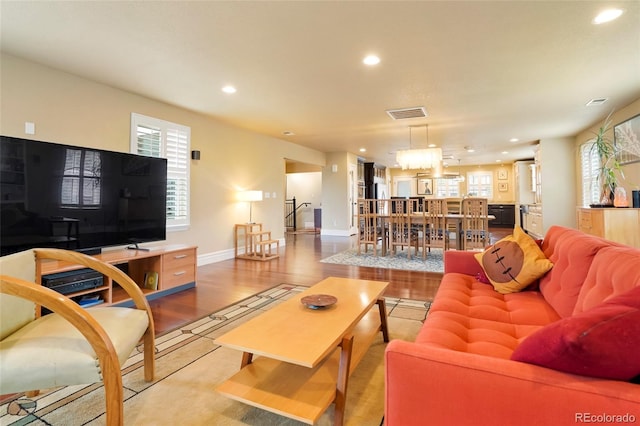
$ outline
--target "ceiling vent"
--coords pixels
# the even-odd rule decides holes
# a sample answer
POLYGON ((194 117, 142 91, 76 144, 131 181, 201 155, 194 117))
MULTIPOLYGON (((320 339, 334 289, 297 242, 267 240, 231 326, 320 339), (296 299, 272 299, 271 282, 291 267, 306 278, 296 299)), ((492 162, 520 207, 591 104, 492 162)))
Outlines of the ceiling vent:
POLYGON ((609 99, 605 98, 600 98, 598 99, 593 99, 589 101, 586 105, 587 106, 598 106, 603 104, 609 99))
POLYGON ((423 118, 427 117, 427 112, 425 107, 414 107, 410 108, 395 109, 389 110, 386 111, 392 119, 397 120, 404 119, 419 118, 423 118))

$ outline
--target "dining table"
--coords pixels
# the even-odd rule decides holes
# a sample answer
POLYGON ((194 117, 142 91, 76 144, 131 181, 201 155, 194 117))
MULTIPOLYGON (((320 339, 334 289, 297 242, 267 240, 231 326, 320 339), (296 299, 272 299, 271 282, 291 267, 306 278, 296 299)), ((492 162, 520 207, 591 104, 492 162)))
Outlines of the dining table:
MULTIPOLYGON (((456 233, 456 250, 462 250, 462 239, 460 238, 462 222, 466 215, 459 213, 448 213, 443 215, 445 219, 445 230, 451 224, 455 225, 456 233)), ((422 214, 411 214, 410 222, 413 224, 423 224, 427 217, 422 214)), ((384 214, 378 216, 381 220, 381 225, 383 229, 387 229, 389 221, 392 215, 384 214)), ((388 243, 386 237, 382 237, 382 246, 381 255, 384 256, 387 254, 388 243)), ((490 214, 485 216, 480 216, 481 219, 493 220, 496 217, 490 214)))

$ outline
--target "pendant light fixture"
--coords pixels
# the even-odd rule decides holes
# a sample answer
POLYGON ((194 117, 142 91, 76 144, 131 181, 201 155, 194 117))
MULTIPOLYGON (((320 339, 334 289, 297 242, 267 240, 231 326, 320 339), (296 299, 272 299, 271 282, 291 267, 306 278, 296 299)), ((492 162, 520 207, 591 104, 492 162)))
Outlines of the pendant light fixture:
MULTIPOLYGON (((413 149, 412 144, 412 127, 418 127, 416 126, 409 126, 410 135, 409 148, 408 150, 398 150, 396 156, 396 160, 403 170, 412 169, 433 169, 434 174, 441 174, 442 166, 442 148, 433 148, 413 149)), ((426 141, 428 146, 428 125, 424 125, 426 136, 426 141)))

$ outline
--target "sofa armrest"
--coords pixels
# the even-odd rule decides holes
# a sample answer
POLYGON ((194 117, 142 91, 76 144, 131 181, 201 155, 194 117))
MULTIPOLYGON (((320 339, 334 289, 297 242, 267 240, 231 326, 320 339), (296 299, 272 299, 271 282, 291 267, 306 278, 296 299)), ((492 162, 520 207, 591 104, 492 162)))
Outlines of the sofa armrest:
POLYGON ((483 271, 481 266, 474 256, 478 252, 468 251, 464 251, 448 250, 444 252, 444 273, 459 273, 474 276, 483 271))
POLYGON ((625 415, 640 419, 640 387, 630 383, 590 378, 568 374, 537 366, 509 360, 459 352, 423 344, 395 340, 389 343, 385 353, 385 426, 438 425, 493 425, 500 424, 539 425, 543 424, 566 425, 586 422, 588 416, 603 415, 625 415))

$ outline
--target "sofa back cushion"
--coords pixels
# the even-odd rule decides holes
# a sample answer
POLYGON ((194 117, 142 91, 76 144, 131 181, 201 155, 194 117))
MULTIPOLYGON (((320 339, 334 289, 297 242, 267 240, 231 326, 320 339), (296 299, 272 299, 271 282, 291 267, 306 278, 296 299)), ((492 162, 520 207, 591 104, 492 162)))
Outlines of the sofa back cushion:
POLYGON ((551 226, 548 231, 543 241, 542 248, 544 255, 555 265, 545 276, 540 279, 540 291, 546 300, 562 318, 570 316, 573 312, 581 289, 595 255, 602 248, 611 245, 607 241, 584 233, 578 230, 556 226, 551 226))
POLYGON ((629 247, 616 247, 612 246, 601 249, 594 258, 584 283, 580 291, 573 313, 577 314, 588 310, 600 304, 610 298, 627 292, 635 287, 640 286, 640 250, 629 247))

